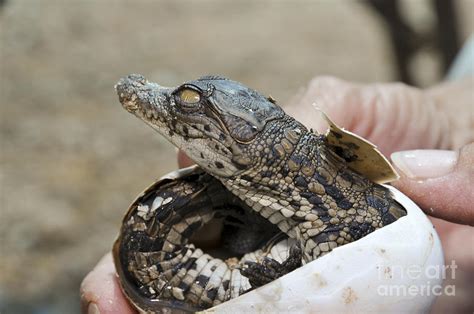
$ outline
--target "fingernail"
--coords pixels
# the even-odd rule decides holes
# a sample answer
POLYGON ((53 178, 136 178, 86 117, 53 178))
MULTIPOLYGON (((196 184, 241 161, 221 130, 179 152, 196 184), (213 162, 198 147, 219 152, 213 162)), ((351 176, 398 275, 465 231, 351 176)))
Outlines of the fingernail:
POLYGON ((88 312, 86 313, 91 314, 100 314, 100 311, 96 303, 90 302, 92 303, 89 303, 88 308, 88 312))
POLYGON ((392 153, 391 159, 396 167, 406 176, 410 178, 434 178, 443 176, 451 172, 457 161, 457 152, 445 150, 410 150, 408 151, 403 151, 392 153))

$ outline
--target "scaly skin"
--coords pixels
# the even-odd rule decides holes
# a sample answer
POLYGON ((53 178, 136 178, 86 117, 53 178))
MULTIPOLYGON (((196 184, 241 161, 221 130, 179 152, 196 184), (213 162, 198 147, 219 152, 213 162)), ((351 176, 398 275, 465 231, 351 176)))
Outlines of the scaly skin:
MULTIPOLYGON (((357 240, 375 230, 391 223, 406 213, 386 188, 372 182, 348 168, 347 163, 328 146, 324 135, 314 134, 287 114, 273 101, 236 82, 218 77, 204 77, 175 88, 167 88, 148 82, 140 75, 131 75, 120 80, 116 87, 122 105, 184 151, 206 172, 223 184, 213 192, 224 196, 221 204, 213 204, 209 195, 204 201, 200 198, 209 186, 203 187, 183 178, 177 180, 175 188, 187 183, 188 196, 173 196, 174 200, 187 200, 186 219, 194 219, 202 225, 218 213, 225 216, 231 211, 222 209, 238 203, 237 198, 244 202, 238 206, 258 213, 287 236, 286 243, 273 246, 284 247, 286 253, 282 259, 258 249, 251 257, 245 256, 239 261, 224 261, 210 257, 186 263, 197 250, 188 244, 188 237, 163 232, 153 238, 147 230, 142 238, 164 241, 172 239, 173 245, 154 245, 156 252, 169 252, 145 263, 145 270, 170 260, 169 265, 175 267, 175 273, 166 275, 165 270, 160 268, 154 279, 139 270, 135 255, 137 248, 123 246, 120 262, 133 271, 131 275, 144 292, 145 298, 164 300, 167 306, 176 306, 178 300, 181 307, 206 308, 234 297, 273 280, 303 264, 322 256, 338 246, 357 240), (185 276, 197 277, 200 271, 205 284, 182 283, 185 276), (178 271, 182 277, 176 278, 178 271)), ((178 215, 180 206, 173 204, 173 208, 166 211, 173 219, 153 216, 150 221, 174 228, 183 222, 184 216, 178 215)), ((158 193, 168 193, 165 188, 159 187, 158 193)), ((209 178, 210 186, 220 186, 209 178)), ((130 236, 134 231, 122 230, 130 236)), ((140 227, 149 230, 150 226, 146 224, 140 227)), ((181 225, 180 233, 187 229, 181 225)), ((164 210, 158 207, 156 214, 164 210)))

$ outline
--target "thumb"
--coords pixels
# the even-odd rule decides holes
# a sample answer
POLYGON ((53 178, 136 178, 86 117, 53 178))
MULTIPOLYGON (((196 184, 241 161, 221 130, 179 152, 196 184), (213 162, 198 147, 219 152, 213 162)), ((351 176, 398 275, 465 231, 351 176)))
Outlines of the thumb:
POLYGON ((393 153, 391 157, 394 164, 400 171, 402 176, 400 180, 392 184, 411 198, 429 215, 457 223, 474 225, 474 193, 473 189, 474 175, 474 142, 461 148, 458 152, 443 150, 420 150, 404 151, 393 153))
POLYGON ((301 92, 293 98, 285 108, 286 112, 301 122, 309 128, 313 128, 320 132, 324 132, 328 126, 320 117, 320 112, 314 109, 314 105, 323 110, 336 124, 365 138, 377 145, 382 154, 389 155, 394 151, 421 148, 450 148, 450 125, 445 112, 439 109, 435 97, 420 90, 400 83, 387 83, 362 85, 344 81, 333 77, 319 77, 312 80, 305 91, 301 92))

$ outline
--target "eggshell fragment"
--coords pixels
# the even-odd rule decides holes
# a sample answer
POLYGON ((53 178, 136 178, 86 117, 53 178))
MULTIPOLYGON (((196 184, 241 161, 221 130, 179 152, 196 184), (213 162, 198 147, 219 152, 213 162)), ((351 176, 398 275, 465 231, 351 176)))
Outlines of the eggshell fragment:
POLYGON ((396 171, 382 153, 377 148, 374 144, 359 136, 336 125, 321 109, 320 112, 330 127, 326 133, 326 139, 330 147, 338 150, 344 155, 349 168, 363 175, 372 181, 382 184, 397 180, 399 176, 396 171))
POLYGON ((306 313, 338 313, 342 312, 359 313, 375 312, 374 313, 428 312, 442 284, 442 272, 444 268, 442 246, 433 225, 415 203, 393 187, 387 186, 393 193, 396 200, 406 208, 408 214, 395 222, 376 231, 355 242, 336 248, 330 253, 260 288, 202 312, 203 313, 279 313, 287 312, 306 313))

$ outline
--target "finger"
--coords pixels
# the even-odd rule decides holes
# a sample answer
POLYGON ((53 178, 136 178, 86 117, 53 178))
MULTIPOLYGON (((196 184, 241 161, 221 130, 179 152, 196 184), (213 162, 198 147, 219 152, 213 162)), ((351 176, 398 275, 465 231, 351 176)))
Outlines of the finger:
POLYGON ((466 245, 460 245, 460 243, 474 243, 474 230, 471 226, 452 223, 438 218, 431 217, 430 219, 438 234, 442 245, 445 257, 445 262, 450 263, 453 259, 460 268, 474 270, 474 251, 470 250, 466 250, 466 245))
POLYGON ((440 148, 445 149, 450 147, 449 122, 436 106, 435 101, 420 90, 399 83, 387 84, 360 85, 347 82, 331 77, 321 77, 311 81, 306 91, 295 97, 285 109, 290 114, 307 126, 322 132, 326 130, 327 126, 320 117, 320 113, 313 107, 319 107, 324 111, 339 125, 367 139, 377 145, 386 156, 395 151, 419 148, 440 148))
POLYGON ((178 165, 180 168, 184 168, 192 165, 196 163, 190 158, 181 150, 179 150, 178 153, 177 157, 178 159, 178 165))
POLYGON ((427 214, 453 222, 464 224, 474 225, 474 193, 472 187, 474 180, 474 142, 461 148, 459 152, 449 151, 427 150, 405 151, 392 154, 392 160, 401 173, 401 179, 392 184, 415 201, 427 214))
POLYGON ((445 119, 449 120, 450 135, 453 149, 457 149, 468 143, 474 141, 474 137, 472 108, 474 76, 465 77, 467 78, 449 82, 444 82, 427 90, 427 95, 435 100, 445 113, 445 119))
POLYGON ((354 93, 359 86, 333 77, 319 77, 310 81, 306 89, 301 91, 290 101, 288 106, 285 106, 285 111, 307 126, 323 133, 327 127, 326 123, 321 119, 320 114, 315 108, 320 108, 325 112, 337 123, 347 128, 349 124, 353 124, 352 120, 355 116, 353 115, 359 110, 352 110, 354 106, 348 106, 343 110, 341 110, 344 104, 349 103, 354 97, 354 93), (351 114, 346 114, 349 109, 351 114))
POLYGON ((103 257, 92 271, 86 276, 81 285, 80 291, 81 295, 81 307, 83 313, 94 314, 98 313, 103 314, 115 313, 122 314, 129 314, 136 313, 132 308, 122 293, 119 285, 111 253, 109 253, 103 257))

